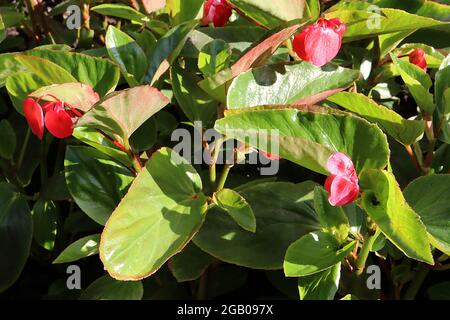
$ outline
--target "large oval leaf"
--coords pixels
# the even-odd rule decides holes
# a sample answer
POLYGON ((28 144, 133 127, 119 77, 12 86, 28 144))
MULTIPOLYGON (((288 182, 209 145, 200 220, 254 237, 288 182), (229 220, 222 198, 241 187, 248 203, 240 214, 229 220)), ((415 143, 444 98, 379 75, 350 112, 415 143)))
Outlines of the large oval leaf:
POLYGON ((89 147, 79 146, 68 146, 66 151, 65 166, 66 183, 71 194, 78 206, 91 218, 99 224, 104 225, 111 214, 125 194, 129 185, 133 179, 133 175, 127 168, 116 162, 103 153, 89 147))
POLYGON ((399 142, 405 145, 409 145, 413 143, 423 134, 425 127, 425 122, 422 120, 407 120, 405 119, 395 112, 383 106, 378 104, 373 100, 362 94, 350 92, 340 92, 328 98, 328 100, 371 121, 377 123, 386 132, 399 142))
POLYGON ((100 256, 106 269, 110 275, 119 280, 132 280, 141 279, 154 273, 171 257, 177 253, 184 247, 197 231, 203 221, 206 208, 206 196, 201 192, 202 186, 201 179, 192 166, 186 163, 185 159, 169 149, 164 148, 154 153, 146 166, 133 183, 128 193, 121 202, 108 221, 102 235, 100 246, 100 256))
POLYGON ((104 276, 96 280, 87 288, 83 292, 80 297, 81 300, 141 300, 143 296, 144 291, 143 286, 141 282, 132 282, 118 281, 113 279, 107 275, 104 276))
POLYGON ((333 65, 327 65, 320 68, 315 66, 308 62, 303 62, 298 64, 274 64, 252 69, 240 75, 234 79, 229 89, 227 97, 227 107, 230 109, 239 109, 256 106, 276 104, 313 104, 324 99, 330 95, 344 89, 352 84, 359 76, 359 71, 340 67, 333 65))
POLYGON ((426 229, 420 218, 417 214, 406 202, 393 174, 380 170, 373 169, 364 171, 360 178, 360 184, 363 191, 362 196, 362 206, 388 239, 409 257, 415 259, 425 262, 429 264, 434 264, 426 229))
POLYGON ((29 254, 33 233, 32 218, 30 210, 25 199, 12 185, 5 183, 0 183, 0 292, 4 291, 14 283, 19 276, 27 260, 29 254))
POLYGON ((284 158, 317 172, 327 174, 326 161, 333 152, 343 152, 350 156, 358 173, 365 168, 384 168, 387 164, 389 156, 389 151, 386 137, 378 127, 358 117, 342 112, 335 112, 330 109, 321 109, 316 112, 304 111, 279 107, 284 109, 248 111, 233 114, 217 121, 215 128, 220 132, 228 137, 247 143, 261 151, 274 152, 267 149, 271 145, 279 143, 279 155, 284 158), (259 134, 259 139, 255 139, 255 134, 259 134))
POLYGON ((266 182, 242 187, 237 190, 247 201, 251 206, 255 214, 257 227, 255 233, 245 231, 228 215, 216 209, 212 209, 208 214, 205 223, 193 240, 202 250, 223 261, 256 269, 281 269, 285 252, 288 246, 302 235, 312 230, 320 228, 313 209, 313 192, 315 184, 310 182, 298 184, 279 182, 266 182))
POLYGON ((77 127, 84 127, 98 129, 117 134, 122 137, 127 142, 134 131, 136 131, 143 123, 169 103, 169 99, 157 89, 147 85, 145 85, 119 91, 110 94, 96 104, 78 120, 77 127))
POLYGON ((450 201, 448 201, 448 197, 450 189, 450 174, 443 174, 441 175, 431 175, 419 178, 410 183, 404 190, 404 195, 407 201, 420 216, 428 232, 431 236, 431 240, 432 244, 445 253, 450 255, 450 201))

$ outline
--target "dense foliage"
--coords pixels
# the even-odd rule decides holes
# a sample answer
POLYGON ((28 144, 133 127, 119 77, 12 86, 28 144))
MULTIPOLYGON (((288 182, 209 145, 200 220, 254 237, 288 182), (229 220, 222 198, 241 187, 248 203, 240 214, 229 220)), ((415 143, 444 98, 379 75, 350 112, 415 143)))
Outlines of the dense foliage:
POLYGON ((0 298, 79 299, 277 298, 290 299, 450 299, 450 167, 450 1, 412 0, 330 1, 308 0, 145 0, 117 1, 71 0, 60 1, 20 0, 0 2, 0 298))

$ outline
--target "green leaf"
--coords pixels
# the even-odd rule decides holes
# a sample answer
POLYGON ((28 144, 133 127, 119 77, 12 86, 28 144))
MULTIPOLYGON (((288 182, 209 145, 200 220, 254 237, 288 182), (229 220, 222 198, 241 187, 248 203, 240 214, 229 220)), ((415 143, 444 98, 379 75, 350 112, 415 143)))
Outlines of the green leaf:
POLYGON ((299 277, 308 276, 328 269, 340 262, 352 251, 356 244, 356 241, 351 242, 340 249, 339 244, 333 236, 328 233, 322 232, 312 232, 306 235, 305 235, 288 247, 284 261, 284 271, 286 276, 291 277, 299 277))
POLYGON ((245 199, 240 194, 233 190, 224 188, 215 194, 215 199, 218 207, 227 212, 232 218, 235 222, 245 230, 252 232, 256 232, 256 221, 255 216, 252 209, 245 199))
POLYGON ((166 6, 165 10, 169 13, 173 20, 173 25, 177 25, 184 22, 195 19, 199 19, 202 18, 203 12, 203 8, 204 0, 166 0, 166 6))
POLYGON ((17 61, 44 81, 52 83, 57 83, 76 82, 77 80, 67 71, 62 67, 55 63, 49 60, 43 58, 21 54, 17 54, 15 57, 17 61))
POLYGON ((187 163, 185 159, 169 149, 163 148, 156 152, 135 180, 127 194, 113 213, 103 232, 100 247, 100 256, 105 268, 115 279, 124 280, 135 280, 144 278, 154 273, 170 258, 181 250, 195 234, 202 224, 207 207, 206 202, 206 196, 201 192, 202 186, 201 179, 192 166, 187 163))
POLYGON ((409 184, 404 191, 404 196, 410 206, 415 210, 422 220, 430 236, 431 243, 440 250, 447 254, 450 254, 450 204, 447 198, 450 182, 450 174, 435 174, 418 178, 409 184))
POLYGON ((242 55, 231 68, 225 69, 211 77, 205 79, 199 82, 199 86, 214 98, 224 103, 226 102, 226 88, 225 84, 237 76, 255 66, 261 65, 272 56, 282 43, 287 40, 297 32, 297 31, 310 20, 303 20, 299 22, 295 21, 276 29, 267 32, 263 38, 264 40, 258 40, 246 51, 242 55))
POLYGON ((18 113, 23 114, 23 110, 22 103, 25 98, 31 93, 35 91, 41 87, 50 85, 52 82, 45 81, 40 78, 36 75, 32 73, 26 72, 11 74, 6 80, 6 88, 13 104, 18 113))
POLYGON ((430 76, 423 70, 419 67, 407 61, 400 59, 395 56, 391 54, 392 61, 394 62, 403 80, 408 87, 411 94, 419 107, 428 114, 433 114, 435 107, 433 100, 433 95, 429 92, 432 82, 430 76))
POLYGON ((153 84, 159 79, 161 75, 165 73, 172 63, 177 57, 185 43, 191 31, 195 28, 198 23, 195 19, 178 25, 171 29, 162 37, 158 40, 155 46, 149 55, 148 62, 148 67, 143 81, 146 83, 153 84))
POLYGON ((229 115, 216 122, 215 129, 230 138, 236 139, 260 150, 271 152, 270 148, 279 144, 279 155, 284 158, 314 171, 328 175, 326 163, 331 154, 338 152, 344 152, 351 158, 358 173, 367 168, 384 168, 387 164, 389 156, 389 151, 386 137, 378 127, 356 116, 342 112, 336 112, 329 108, 322 108, 312 112, 293 109, 288 106, 280 106, 280 109, 270 110, 251 110, 229 115), (259 139, 255 139, 255 130, 259 131, 259 139), (372 141, 368 145, 367 141, 372 141))
POLYGON ((305 0, 279 0, 275 2, 254 0, 229 0, 230 3, 249 17, 258 22, 269 29, 276 27, 285 22, 301 18, 303 17, 305 6, 305 0))
POLYGON ((344 35, 344 42, 354 41, 379 35, 397 32, 410 31, 435 26, 444 25, 445 23, 429 18, 409 13, 401 10, 388 8, 380 8, 380 15, 373 10, 368 10, 371 4, 359 1, 343 1, 332 7, 325 12, 325 18, 329 19, 334 18, 338 18, 347 25, 347 29, 344 35))
POLYGON ((192 281, 198 279, 203 273, 206 269, 215 259, 201 250, 191 242, 183 249, 183 250, 172 258, 169 262, 169 267, 172 273, 178 282, 192 281))
POLYGON ((0 183, 0 292, 2 292, 12 285, 19 277, 26 262, 29 255, 33 232, 32 217, 26 199, 19 193, 13 185, 5 183, 0 183))
MULTIPOLYGON (((76 82, 72 83, 55 84, 39 88, 39 89, 29 94, 29 96, 36 98, 49 94, 55 96, 61 100, 68 103, 75 108, 85 112, 89 110, 99 99, 98 95, 91 86, 76 82)), ((46 96, 41 99, 47 101, 55 101, 55 99, 50 96, 46 96)))
POLYGON ((14 153, 16 149, 16 135, 14 130, 8 121, 8 120, 5 119, 0 121, 0 136, 2 140, 2 142, 0 145, 0 157, 10 160, 13 158, 14 153))
POLYGON ((362 205, 365 210, 389 240, 409 257, 432 265, 434 264, 426 229, 420 218, 417 214, 406 202, 393 174, 386 171, 378 170, 365 170, 360 177, 360 186, 363 191, 362 196, 362 205))
POLYGON ((27 70, 24 66, 18 63, 15 59, 15 53, 2 53, 4 54, 0 54, 0 87, 4 86, 8 77, 19 72, 22 72, 27 70))
POLYGON ((140 84, 147 69, 147 65, 146 56, 141 47, 137 44, 135 40, 123 32, 113 26, 109 26, 106 35, 106 46, 108 53, 112 60, 116 62, 119 66, 123 75, 130 86, 134 86, 140 84))
POLYGON ((47 250, 52 251, 54 247, 57 231, 57 210, 55 205, 53 201, 47 201, 40 199, 35 203, 32 211, 33 219, 33 236, 36 242, 41 246, 47 250))
POLYGON ((346 215, 342 206, 331 206, 328 201, 328 192, 324 188, 320 187, 316 187, 314 191, 314 204, 315 210, 319 218, 320 223, 324 229, 334 236, 339 243, 343 243, 347 239, 350 227, 348 219, 346 215))
POLYGON ((362 94, 351 92, 340 92, 328 98, 328 100, 342 107, 363 117, 369 121, 376 123, 387 133, 399 142, 405 145, 410 145, 419 139, 422 135, 425 128, 425 124, 423 120, 407 120, 405 119, 395 112, 383 106, 378 104, 373 100, 362 94))
POLYGON ((2 42, 6 37, 6 32, 5 27, 2 16, 0 13, 0 42, 2 42))
POLYGON ((91 11, 104 15, 109 16, 135 21, 139 23, 143 23, 149 21, 147 16, 127 5, 117 4, 102 4, 91 8, 91 11))
POLYGON ((155 118, 150 118, 133 133, 130 139, 130 143, 132 150, 136 151, 136 153, 151 149, 152 146, 156 143, 157 139, 157 124, 155 118))
MULTIPOLYGON (((32 50, 24 52, 27 54, 49 60, 68 71, 76 80, 67 82, 80 82, 89 85, 102 97, 106 94, 114 90, 120 78, 120 70, 114 63, 107 59, 105 59, 89 56, 85 54, 72 52, 51 50, 32 50)), ((55 81, 47 84, 49 85, 55 83, 55 81)))
POLYGON ((443 61, 438 71, 435 76, 435 90, 436 104, 438 112, 442 115, 446 115, 450 113, 450 55, 448 55, 443 61))
POLYGON ((53 264, 66 263, 77 261, 84 258, 94 255, 98 254, 98 248, 100 240, 100 234, 94 234, 82 238, 76 241, 71 244, 61 252, 59 256, 53 261, 53 264))
POLYGON ((444 281, 435 284, 428 288, 427 293, 430 300, 450 300, 450 281, 444 281))
POLYGON ((106 155, 96 150, 89 147, 79 146, 68 146, 66 152, 65 163, 64 161, 67 186, 72 196, 79 207, 91 218, 103 226, 111 214, 127 191, 129 185, 133 180, 133 176, 129 169, 114 161, 106 155))
POLYGON ((298 283, 299 292, 301 300, 333 300, 339 286, 341 263, 337 263, 337 264, 330 268, 315 274, 299 278, 298 283))
POLYGON ((343 68, 333 65, 329 65, 319 68, 307 62, 303 62, 298 64, 277 64, 264 66, 250 70, 240 75, 234 79, 229 89, 227 97, 227 105, 228 109, 238 109, 262 105, 291 104, 314 104, 319 101, 323 100, 327 97, 350 86, 359 76, 359 71, 343 68))
POLYGON ((231 49, 229 45, 224 41, 220 39, 215 39, 202 47, 198 57, 198 67, 205 77, 212 76, 218 72, 228 67, 231 59, 231 49))
POLYGON ((89 287, 84 290, 80 297, 80 300, 141 300, 143 296, 144 290, 142 283, 139 281, 128 282, 122 281, 118 281, 114 279, 107 275, 99 278, 92 283, 89 287))
POLYGON ((171 78, 174 95, 179 105, 190 121, 201 121, 203 126, 207 128, 213 125, 217 117, 217 113, 218 103, 196 85, 200 79, 194 74, 178 66, 173 66, 171 69, 171 78))
POLYGON ((131 136, 143 123, 169 103, 168 98, 163 95, 159 90, 148 85, 144 85, 112 93, 107 96, 94 105, 91 109, 80 118, 76 127, 94 128, 117 134, 127 142, 131 136))
POLYGON ((202 250, 219 259, 226 262, 256 269, 281 269, 287 247, 294 241, 306 233, 320 228, 313 207, 313 192, 315 184, 311 182, 297 184, 282 182, 265 182, 241 187, 236 189, 247 201, 253 209, 257 222, 256 232, 252 233, 244 230, 228 215, 222 213, 216 209, 211 209, 208 213, 205 223, 193 240, 202 250))

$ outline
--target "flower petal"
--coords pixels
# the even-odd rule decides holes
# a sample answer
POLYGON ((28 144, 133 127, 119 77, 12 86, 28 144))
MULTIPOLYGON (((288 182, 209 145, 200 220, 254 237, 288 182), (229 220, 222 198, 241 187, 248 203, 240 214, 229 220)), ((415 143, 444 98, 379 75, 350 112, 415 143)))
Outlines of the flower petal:
POLYGON ((356 175, 353 163, 350 157, 346 155, 347 154, 341 152, 337 152, 330 156, 327 162, 327 167, 331 174, 334 175, 345 175, 349 176, 356 175))
POLYGON ((333 206, 341 206, 353 202, 359 194, 359 187, 357 183, 355 184, 352 180, 347 177, 343 176, 336 176, 333 180, 331 184, 328 201, 333 206))
POLYGON ((66 138, 72 135, 73 131, 73 120, 67 112, 63 110, 51 110, 46 113, 45 120, 45 125, 51 134, 60 139, 66 138))
POLYGON ((43 111, 40 105, 36 101, 31 98, 26 98, 23 102, 23 109, 25 117, 32 132, 33 132, 41 141, 44 133, 44 118, 43 111))

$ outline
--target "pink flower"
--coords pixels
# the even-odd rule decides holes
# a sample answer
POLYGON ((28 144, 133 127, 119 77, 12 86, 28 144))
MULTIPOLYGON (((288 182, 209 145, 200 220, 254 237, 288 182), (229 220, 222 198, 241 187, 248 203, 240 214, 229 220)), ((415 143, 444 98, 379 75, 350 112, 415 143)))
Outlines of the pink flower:
POLYGON ((421 48, 417 48, 409 54, 409 62, 416 65, 421 68, 426 72, 427 68, 427 63, 425 57, 425 53, 423 49, 421 48))
POLYGON ((302 60, 310 62, 319 67, 320 67, 331 61, 338 53, 341 47, 343 36, 346 30, 346 24, 337 18, 329 20, 322 18, 315 23, 302 30, 293 40, 293 47, 295 52, 302 60))
POLYGON ((202 21, 202 25, 208 25, 211 23, 213 23, 215 27, 221 27, 225 25, 228 21, 232 13, 232 9, 226 0, 206 0, 204 4, 204 9, 202 21))
POLYGON ((51 134, 60 139, 66 138, 72 135, 73 131, 73 125, 76 120, 81 114, 74 109, 72 110, 66 110, 63 103, 61 101, 53 102, 45 102, 42 106, 38 103, 39 99, 36 101, 31 98, 26 98, 23 102, 23 108, 25 117, 33 133, 41 140, 42 140, 44 132, 44 125, 51 134))
POLYGON ((346 154, 339 152, 330 156, 327 162, 327 167, 331 174, 326 180, 324 186, 329 194, 328 201, 333 206, 341 206, 353 202, 359 194, 358 178, 352 161, 346 154))

